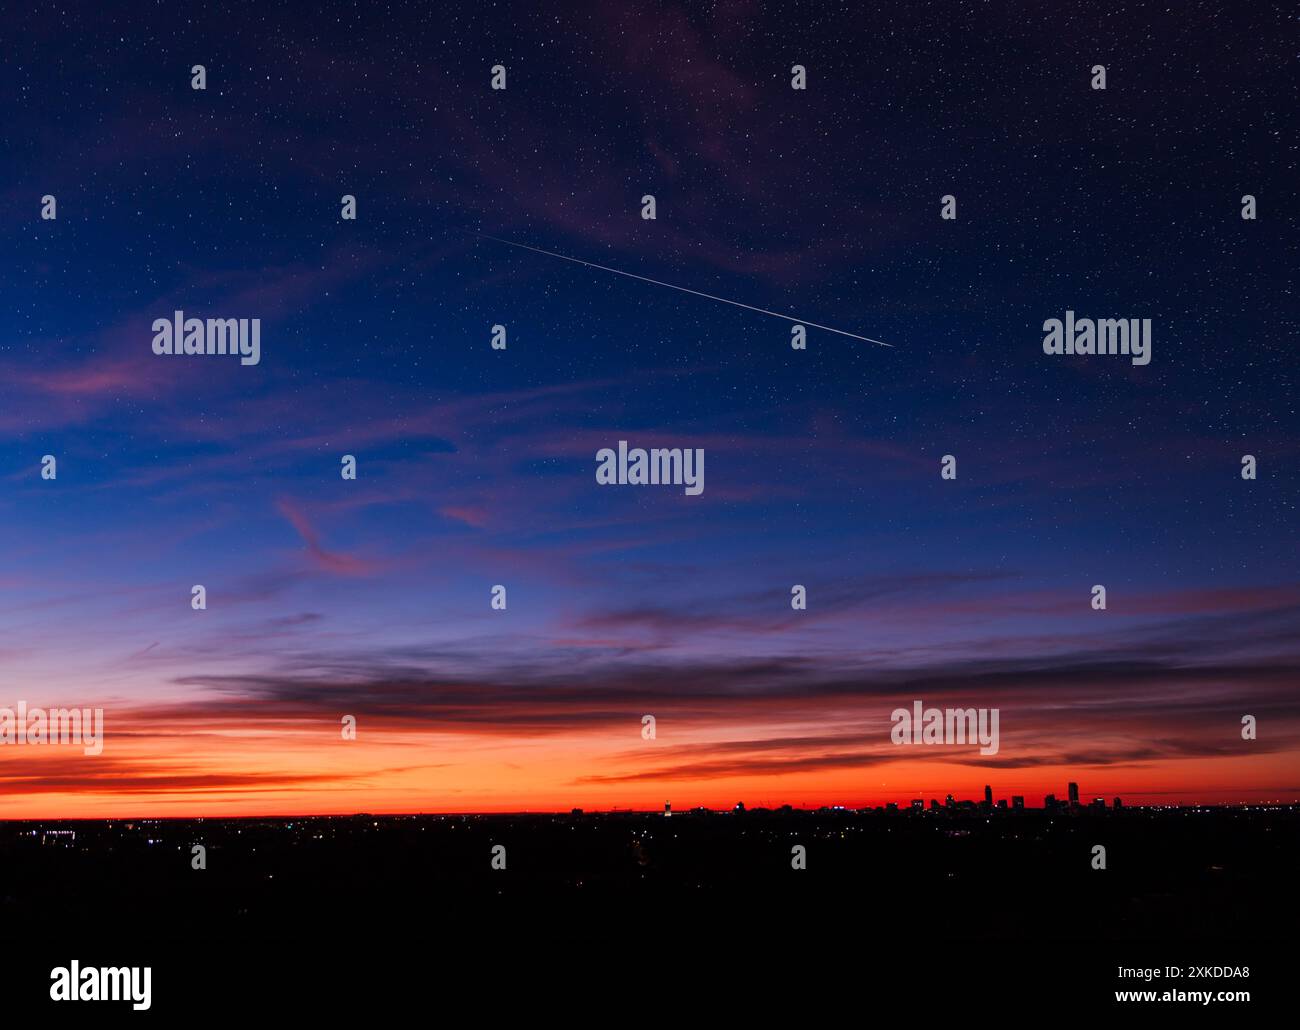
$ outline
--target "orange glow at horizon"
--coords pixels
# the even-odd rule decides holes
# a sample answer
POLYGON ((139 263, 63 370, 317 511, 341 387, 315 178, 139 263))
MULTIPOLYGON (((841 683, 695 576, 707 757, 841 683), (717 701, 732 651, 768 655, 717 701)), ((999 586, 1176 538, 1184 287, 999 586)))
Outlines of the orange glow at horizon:
MULTIPOLYGON (((867 762, 817 765, 830 748, 804 738, 799 746, 777 750, 794 771, 743 771, 743 761, 720 771, 680 771, 675 762, 682 753, 694 757, 721 743, 716 732, 688 731, 671 743, 607 731, 525 737, 495 733, 441 733, 392 727, 370 728, 362 719, 357 740, 344 741, 335 725, 322 724, 233 729, 217 723, 194 732, 172 733, 132 726, 117 739, 109 734, 102 755, 89 757, 74 745, 0 745, 0 818, 26 819, 500 812, 634 809, 656 811, 670 801, 676 813, 698 806, 709 808, 843 805, 856 808, 943 798, 980 800, 988 783, 996 800, 1022 794, 1028 807, 1041 807, 1045 793, 1065 799, 1068 781, 1077 781, 1084 804, 1101 795, 1109 806, 1117 795, 1129 804, 1296 802, 1297 793, 1259 786, 1294 779, 1294 764, 1286 753, 1154 760, 1116 767, 1051 764, 980 770, 978 748, 957 748, 947 755, 905 754, 887 743, 862 751, 867 762)), ((756 726, 741 735, 767 763, 772 759, 756 726)), ((1015 759, 1016 753, 1005 746, 1000 759, 1015 759)))

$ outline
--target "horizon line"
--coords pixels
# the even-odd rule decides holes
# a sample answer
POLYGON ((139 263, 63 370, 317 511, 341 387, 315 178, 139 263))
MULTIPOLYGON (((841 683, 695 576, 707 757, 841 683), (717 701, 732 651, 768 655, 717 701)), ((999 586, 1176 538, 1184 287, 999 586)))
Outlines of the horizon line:
MULTIPOLYGON (((467 810, 327 813, 284 812, 255 815, 152 815, 0 817, 0 823, 152 821, 235 820, 363 818, 464 817, 571 816, 575 811, 582 815, 630 815, 665 816, 665 809, 614 808, 610 809, 590 809, 574 806, 569 809, 548 809, 501 811, 473 811, 467 810)), ((1292 800, 1209 802, 1124 803, 1119 810, 1194 808, 1300 807, 1300 799, 1292 800)), ((744 813, 789 811, 814 814, 825 811, 868 813, 887 811, 890 803, 901 813, 915 808, 909 803, 888 802, 873 806, 853 806, 838 804, 803 807, 789 805, 744 807, 744 813)), ((1008 805, 1004 811, 1103 810, 1107 812, 1117 811, 1112 805, 1094 807, 1091 802, 1072 805, 1066 801, 1049 808, 1044 805, 1015 808, 1008 805)), ((707 814, 736 815, 738 808, 709 808, 705 805, 673 810, 672 815, 707 814)), ((935 809, 927 805, 921 808, 924 812, 958 810, 959 802, 951 806, 941 803, 935 809)), ((983 802, 967 801, 979 811, 983 811, 983 802)), ((1000 811, 995 803, 987 810, 1000 811)))

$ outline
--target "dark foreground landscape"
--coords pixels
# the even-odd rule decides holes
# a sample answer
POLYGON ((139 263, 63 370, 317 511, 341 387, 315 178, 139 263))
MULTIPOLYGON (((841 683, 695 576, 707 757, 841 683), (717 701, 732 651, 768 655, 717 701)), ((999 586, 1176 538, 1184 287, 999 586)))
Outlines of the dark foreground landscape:
POLYGON ((1123 810, 926 811, 843 810, 476 816, 452 815, 0 823, 0 916, 6 925, 63 929, 91 910, 104 930, 133 925, 162 936, 186 934, 199 925, 210 935, 305 936, 347 927, 359 933, 388 933, 401 923, 508 917, 513 909, 559 909, 573 917, 628 910, 673 920, 710 906, 759 919, 800 912, 813 919, 830 912, 888 928, 891 935, 977 939, 1066 938, 1110 939, 1289 936, 1296 927, 1295 855, 1300 854, 1300 807, 1265 808, 1134 808, 1123 810), (206 869, 193 869, 193 845, 205 847, 206 869), (806 848, 806 869, 792 869, 794 846, 806 848), (1095 845, 1105 846, 1106 869, 1093 869, 1095 845))
POLYGON ((808 1013, 806 990, 850 991, 878 1004, 929 1011, 959 1006, 967 988, 996 991, 1002 1011, 1032 1010, 1038 1003, 1139 1012, 1154 1005, 1209 1011, 1201 1002, 1117 1002, 1115 990, 1171 987, 1119 974, 1120 968, 1182 968, 1179 990, 1249 990, 1252 1014, 1286 1004, 1284 960, 1300 916, 1294 869, 1300 842, 1300 807, 1220 808, 714 812, 480 816, 407 816, 0 823, 0 905, 16 1002, 40 1005, 56 963, 147 964, 155 969, 154 1012, 243 1009, 268 994, 276 1007, 365 1007, 376 992, 464 991, 500 1007, 526 1003, 536 991, 575 990, 592 997, 654 991, 743 991, 749 1005, 808 1013), (192 869, 195 844, 206 848, 206 869, 192 869), (1106 869, 1092 868, 1095 845, 1106 847, 1106 869), (806 848, 806 869, 792 869, 794 847, 806 848), (504 846, 506 869, 493 869, 493 848, 504 846), (500 970, 508 968, 513 989, 501 992, 500 970))

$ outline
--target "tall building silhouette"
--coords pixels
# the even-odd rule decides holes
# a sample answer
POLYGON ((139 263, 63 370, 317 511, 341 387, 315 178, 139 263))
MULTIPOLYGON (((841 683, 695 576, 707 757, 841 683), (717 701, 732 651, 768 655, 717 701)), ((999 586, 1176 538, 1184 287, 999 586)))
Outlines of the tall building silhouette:
POLYGON ((1077 806, 1079 803, 1079 793, 1078 784, 1071 781, 1068 785, 1068 798, 1070 806, 1077 806))
POLYGON ((993 799, 992 790, 990 785, 985 785, 984 792, 984 803, 986 807, 992 807, 993 799))

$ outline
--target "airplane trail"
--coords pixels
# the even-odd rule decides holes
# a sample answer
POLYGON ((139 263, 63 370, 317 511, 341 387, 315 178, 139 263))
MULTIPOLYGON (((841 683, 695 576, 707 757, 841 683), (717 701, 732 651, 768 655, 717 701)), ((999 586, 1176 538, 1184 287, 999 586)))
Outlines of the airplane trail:
POLYGON ((514 242, 484 234, 474 233, 479 237, 514 247, 557 258, 588 267, 609 272, 653 284, 782 319, 798 324, 802 324, 840 335, 892 348, 891 344, 796 317, 765 309, 627 272, 524 244, 514 242))

